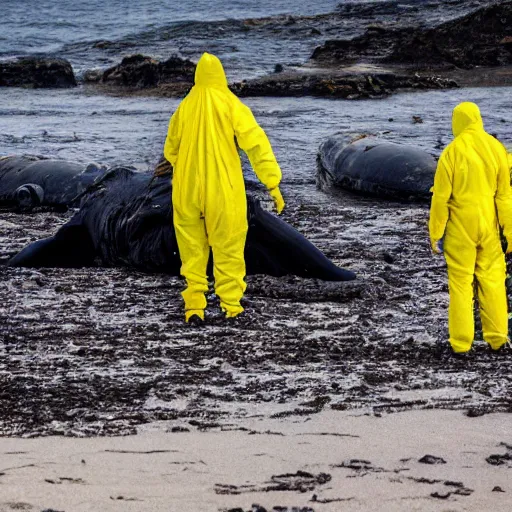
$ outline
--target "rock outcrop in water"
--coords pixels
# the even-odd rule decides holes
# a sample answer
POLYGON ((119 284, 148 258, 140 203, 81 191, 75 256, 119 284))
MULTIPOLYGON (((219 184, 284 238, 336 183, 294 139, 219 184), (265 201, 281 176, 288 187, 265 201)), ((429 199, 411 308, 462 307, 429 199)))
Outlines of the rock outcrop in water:
MULTIPOLYGON (((380 73, 342 72, 310 72, 293 71, 272 74, 262 78, 230 84, 230 89, 240 97, 268 96, 287 97, 313 96, 350 99, 385 97, 401 89, 442 89, 458 87, 454 80, 416 74, 395 73, 387 71, 380 73)), ((137 55, 124 58, 120 64, 101 73, 90 71, 85 74, 84 81, 91 83, 95 82, 102 86, 106 86, 124 94, 148 94, 160 96, 182 96, 188 92, 194 81, 195 64, 190 61, 174 57, 164 62, 159 62, 147 56, 137 55)))
MULTIPOLYGON (((393 0, 367 4, 343 3, 335 13, 300 18, 278 17, 256 20, 244 20, 231 26, 216 27, 234 31, 248 29, 269 30, 269 37, 279 26, 291 37, 290 27, 315 29, 316 36, 322 33, 346 33, 347 24, 366 21, 367 32, 352 39, 329 40, 315 50, 309 63, 304 66, 293 66, 284 71, 279 64, 276 68, 279 72, 255 79, 230 84, 231 90, 241 97, 258 96, 298 97, 313 96, 346 99, 377 98, 384 97, 401 90, 447 89, 460 86, 493 85, 507 85, 512 75, 512 0, 490 5, 484 0, 475 0, 465 3, 458 0, 448 0, 446 4, 432 0, 419 6, 411 1, 397 2, 393 0), (476 73, 465 71, 476 65, 485 67, 507 65, 500 75, 489 73, 482 67, 476 73), (440 20, 466 13, 471 9, 476 9, 465 15, 440 24, 440 20), (380 24, 367 24, 377 18, 380 24)), ((148 56, 135 55, 124 58, 120 64, 105 71, 87 72, 84 78, 86 82, 96 82, 108 91, 114 89, 116 93, 132 95, 184 96, 193 84, 195 66, 193 62, 176 57, 160 62, 148 56)))
POLYGON ((454 80, 430 76, 398 74, 390 72, 376 73, 349 73, 339 74, 334 73, 295 73, 277 74, 259 79, 232 84, 230 89, 240 97, 261 96, 281 96, 286 97, 297 96, 313 96, 349 99, 378 98, 387 96, 401 89, 440 89, 453 88, 458 86, 454 80))
POLYGON ((438 67, 455 66, 468 69, 474 66, 496 66, 512 64, 512 1, 508 1, 483 8, 460 18, 444 23, 434 28, 390 28, 383 26, 374 26, 368 29, 364 35, 348 40, 331 40, 314 50, 312 61, 326 65, 347 65, 362 61, 412 65, 418 67, 438 67))
POLYGON ((48 88, 66 88, 73 87, 77 85, 76 79, 71 65, 67 60, 56 58, 25 57, 12 61, 0 62, 0 86, 9 87, 48 88))
POLYGON ((123 86, 138 88, 152 88, 171 84, 175 84, 179 90, 185 90, 193 84, 195 68, 195 64, 189 60, 174 56, 163 62, 154 59, 148 56, 138 54, 123 58, 120 64, 108 69, 101 74, 96 74, 93 72, 86 73, 84 80, 91 82, 98 81, 104 84, 119 86, 123 86))

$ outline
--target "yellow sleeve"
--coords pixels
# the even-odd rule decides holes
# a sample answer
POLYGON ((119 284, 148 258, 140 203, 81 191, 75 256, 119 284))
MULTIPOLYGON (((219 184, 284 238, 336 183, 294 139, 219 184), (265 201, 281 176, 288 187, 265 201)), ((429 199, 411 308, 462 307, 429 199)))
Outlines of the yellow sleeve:
POLYGON ((452 192, 452 188, 453 168, 450 162, 448 147, 442 153, 437 166, 434 180, 433 193, 430 211, 429 230, 431 242, 433 248, 437 241, 443 238, 446 226, 449 216, 449 210, 448 205, 452 192))
POLYGON ((171 164, 174 167, 177 159, 179 150, 181 137, 180 110, 180 105, 171 117, 169 125, 168 132, 165 143, 164 148, 164 156, 171 164))
POLYGON ((503 230, 503 233, 508 243, 512 244, 512 192, 510 184, 510 173, 511 155, 509 154, 500 147, 499 150, 499 168, 497 178, 497 187, 495 199, 499 222, 503 230))
POLYGON ((259 126, 250 109, 235 97, 234 100, 233 117, 234 131, 239 146, 247 155, 255 173, 260 181, 269 189, 273 189, 279 185, 282 175, 280 168, 274 155, 269 141, 263 129, 259 126))

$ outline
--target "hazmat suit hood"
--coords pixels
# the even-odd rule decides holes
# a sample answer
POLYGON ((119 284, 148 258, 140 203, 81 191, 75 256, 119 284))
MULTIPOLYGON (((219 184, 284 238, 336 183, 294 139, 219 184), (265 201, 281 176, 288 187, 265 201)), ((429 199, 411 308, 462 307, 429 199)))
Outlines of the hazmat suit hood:
POLYGON ((453 111, 452 120, 452 131, 455 138, 468 128, 479 129, 483 130, 484 128, 479 108, 475 103, 469 102, 463 102, 456 106, 453 111))
POLYGON ((227 89, 228 83, 221 61, 214 55, 207 53, 203 53, 197 65, 195 73, 195 85, 206 87, 226 87, 227 89))

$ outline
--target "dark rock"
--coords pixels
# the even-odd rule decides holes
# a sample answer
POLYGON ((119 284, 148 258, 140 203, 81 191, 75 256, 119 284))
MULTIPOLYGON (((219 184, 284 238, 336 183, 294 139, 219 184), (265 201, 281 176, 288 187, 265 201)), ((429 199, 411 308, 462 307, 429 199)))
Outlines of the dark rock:
POLYGON ((303 493, 314 490, 319 485, 323 485, 331 480, 331 475, 326 473, 313 474, 303 471, 298 471, 295 473, 290 473, 272 476, 269 482, 257 485, 246 485, 239 487, 235 485, 215 484, 215 493, 223 495, 237 495, 248 492, 263 492, 286 491, 297 491, 303 493))
POLYGON ((284 70, 284 66, 281 64, 276 64, 274 69, 274 73, 280 73, 284 70))
POLYGON ((472 407, 467 410, 465 414, 466 416, 471 418, 476 417, 480 417, 484 415, 489 413, 490 411, 485 408, 481 407, 472 407))
POLYGON ((469 496, 474 492, 473 489, 465 488, 467 487, 461 487, 463 488, 459 488, 454 491, 453 494, 463 496, 469 496))
POLYGON ((195 64, 188 60, 173 56, 168 60, 161 62, 147 56, 138 54, 130 56, 124 58, 119 65, 113 67, 106 70, 101 77, 101 82, 121 86, 128 86, 140 88, 156 87, 163 84, 180 82, 190 86, 193 84, 195 69, 195 64))
POLYGON ((446 464, 446 462, 443 458, 427 454, 422 457, 422 458, 417 461, 424 464, 446 464))
POLYGON ((505 2, 484 8, 458 19, 446 23, 436 28, 418 33, 411 39, 395 47, 389 59, 390 62, 412 62, 423 61, 429 64, 450 64, 463 68, 470 68, 474 66, 498 66, 512 63, 512 17, 512 2, 505 2))
POLYGON ((111 41, 105 40, 100 40, 102 41, 97 41, 93 46, 93 48, 100 49, 107 49, 115 45, 116 44, 111 41))
POLYGON ((449 492, 445 493, 434 492, 430 494, 432 497, 440 499, 447 499, 453 493, 449 492))
MULTIPOLYGON (((439 481, 441 480, 435 479, 430 479, 423 477, 407 477, 417 483, 433 484, 441 482, 439 481)), ((409 461, 411 459, 404 459, 405 461, 409 461)))
POLYGON ((449 486, 460 488, 464 488, 464 484, 462 482, 454 481, 446 481, 445 480, 444 485, 449 486))
POLYGON ((490 464, 495 466, 508 464, 512 461, 512 457, 511 453, 508 453, 504 454, 493 454, 486 458, 486 461, 490 464))
POLYGON ((86 82, 100 82, 104 72, 102 70, 96 69, 91 69, 93 70, 88 70, 84 73, 83 80, 86 82))
POLYGON ((419 67, 428 66, 444 67, 451 66, 469 69, 475 66, 498 66, 512 63, 512 2, 504 2, 482 8, 463 17, 452 20, 433 28, 408 27, 404 28, 369 27, 365 34, 349 40, 330 40, 313 52, 312 59, 322 63, 337 64, 348 64, 363 60, 415 65, 419 67))
POLYGON ((356 471, 370 470, 371 471, 375 470, 375 468, 371 462, 366 460, 356 459, 351 459, 344 461, 340 464, 333 467, 340 467, 345 468, 352 469, 356 471))
POLYGON ((176 426, 171 428, 171 432, 173 433, 186 432, 190 432, 190 429, 189 429, 185 427, 180 426, 176 426))
POLYGON ((495 486, 492 490, 492 492, 499 492, 504 493, 505 491, 499 486, 495 486))
POLYGON ((331 401, 331 398, 328 396, 318 396, 312 399, 301 403, 300 405, 307 407, 310 407, 314 409, 319 411, 322 410, 325 405, 331 401))
POLYGON ((249 81, 244 81, 230 85, 231 90, 240 97, 265 96, 287 97, 314 96, 350 99, 372 98, 385 97, 400 89, 442 89, 458 87, 455 81, 432 76, 408 75, 402 75, 391 73, 382 73, 370 75, 346 75, 328 74, 314 75, 296 73, 277 77, 271 76, 249 81))
POLYGON ((391 264, 394 263, 394 259, 392 255, 391 255, 387 252, 386 251, 383 255, 383 260, 387 263, 391 264))
POLYGON ((272 512, 314 512, 313 508, 307 507, 293 507, 279 506, 275 506, 272 508, 272 512))
POLYGON ((4 62, 0 62, 0 86, 15 87, 40 88, 64 88, 73 87, 77 85, 74 73, 71 64, 67 61, 63 59, 51 58, 28 57, 12 61, 4 62))

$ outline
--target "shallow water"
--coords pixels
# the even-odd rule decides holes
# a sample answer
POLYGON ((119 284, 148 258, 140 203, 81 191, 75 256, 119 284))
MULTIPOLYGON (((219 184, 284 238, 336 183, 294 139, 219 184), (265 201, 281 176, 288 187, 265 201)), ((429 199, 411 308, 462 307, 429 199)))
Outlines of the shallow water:
MULTIPOLYGON (((480 105, 487 131, 494 133, 507 144, 512 144, 509 99, 512 95, 512 88, 478 88, 401 94, 382 100, 343 101, 313 98, 252 98, 244 100, 253 110, 257 118, 268 134, 284 173, 285 182, 314 179, 316 153, 320 143, 335 132, 354 133, 374 133, 392 141, 412 143, 436 155, 451 139, 451 110, 459 101, 474 101, 480 105), (421 116, 423 123, 413 124, 412 115, 421 116)), ((96 161, 109 164, 124 163, 144 168, 159 161, 170 115, 179 103, 177 99, 147 98, 123 98, 88 94, 82 87, 71 90, 39 90, 9 89, 1 92, 9 99, 0 103, 0 155, 17 154, 38 154, 83 162, 96 161)))

